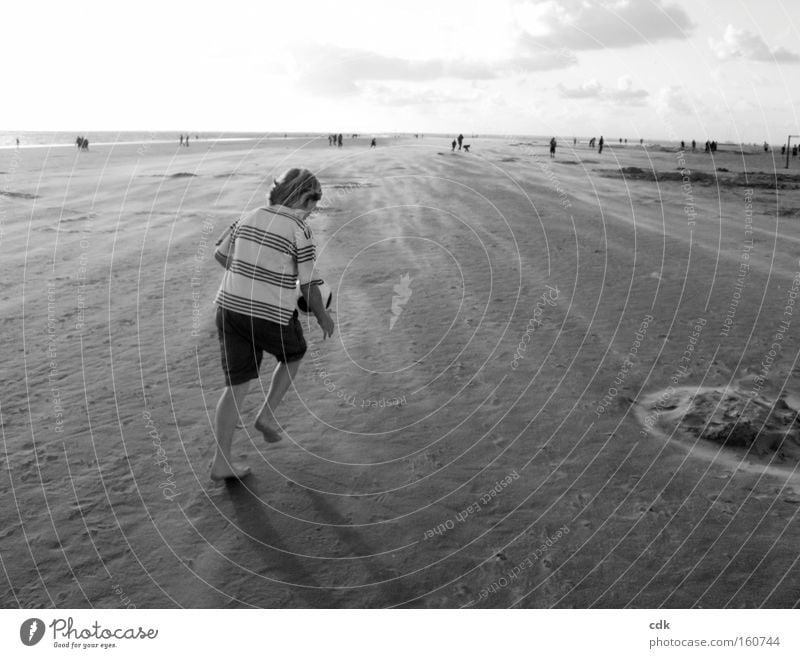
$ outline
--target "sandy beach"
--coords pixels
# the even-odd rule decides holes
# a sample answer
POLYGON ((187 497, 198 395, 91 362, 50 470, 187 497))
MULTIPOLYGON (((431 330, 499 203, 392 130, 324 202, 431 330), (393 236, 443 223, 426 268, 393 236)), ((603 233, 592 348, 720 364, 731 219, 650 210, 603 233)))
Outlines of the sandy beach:
POLYGON ((379 138, 377 148, 347 136, 342 149, 303 139, 108 147, 0 150, 0 202, 3 362, 1 405, 0 607, 403 607, 450 608, 793 607, 800 601, 800 449, 799 310, 800 174, 796 157, 787 171, 779 154, 722 144, 716 155, 609 140, 603 153, 564 139, 551 161, 545 139, 467 138, 472 152, 451 152, 448 138, 379 138), (287 438, 269 446, 251 426, 269 383, 269 359, 234 439, 234 456, 254 469, 243 482, 223 484, 209 480, 214 406, 224 385, 212 303, 223 271, 212 257, 215 238, 242 213, 262 205, 273 178, 292 165, 311 168, 323 184, 322 208, 308 220, 317 240, 321 272, 333 291, 336 334, 324 342, 315 321, 305 328, 309 351, 278 415, 287 438))

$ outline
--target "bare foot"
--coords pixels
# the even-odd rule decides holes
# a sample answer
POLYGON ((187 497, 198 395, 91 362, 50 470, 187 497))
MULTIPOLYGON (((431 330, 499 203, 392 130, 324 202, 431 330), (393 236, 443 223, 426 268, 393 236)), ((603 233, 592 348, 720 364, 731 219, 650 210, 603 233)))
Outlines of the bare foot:
POLYGON ((243 479, 251 473, 250 467, 246 466, 237 467, 232 464, 221 461, 221 462, 212 464, 210 475, 211 480, 215 481, 219 481, 231 479, 243 479))
POLYGON ((275 443, 281 441, 282 437, 279 432, 270 425, 264 422, 262 422, 260 418, 255 421, 255 429, 262 433, 264 438, 267 443, 275 443))

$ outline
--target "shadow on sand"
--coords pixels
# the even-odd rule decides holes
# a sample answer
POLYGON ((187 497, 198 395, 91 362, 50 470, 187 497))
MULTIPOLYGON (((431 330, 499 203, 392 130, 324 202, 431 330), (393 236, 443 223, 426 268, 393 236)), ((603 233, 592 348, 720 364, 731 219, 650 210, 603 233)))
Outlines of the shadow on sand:
MULTIPOLYGON (((422 598, 416 594, 406 585, 402 583, 403 575, 386 562, 391 560, 390 555, 385 554, 380 556, 359 560, 359 565, 365 573, 367 582, 376 583, 370 588, 364 588, 364 597, 371 599, 372 603, 364 601, 351 603, 356 607, 379 607, 422 608, 426 607, 422 598)), ((320 514, 324 522, 331 524, 331 529, 344 545, 348 547, 352 555, 359 556, 373 555, 378 552, 364 541, 359 528, 349 527, 349 522, 328 502, 324 496, 314 491, 306 490, 306 494, 320 514)))
POLYGON ((233 504, 237 527, 252 543, 270 571, 275 573, 275 578, 284 582, 293 590, 292 595, 299 597, 296 607, 337 608, 341 605, 333 590, 321 585, 312 572, 307 569, 304 563, 306 559, 294 554, 291 546, 282 540, 282 534, 270 521, 267 509, 263 503, 255 479, 251 477, 244 482, 236 481, 226 481, 226 488, 233 504))

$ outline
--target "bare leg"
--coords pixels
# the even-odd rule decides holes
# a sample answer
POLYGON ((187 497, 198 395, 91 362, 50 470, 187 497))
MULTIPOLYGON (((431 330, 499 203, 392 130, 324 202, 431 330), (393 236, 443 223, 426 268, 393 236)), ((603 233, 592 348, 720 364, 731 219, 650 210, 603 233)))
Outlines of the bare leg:
POLYGON ((254 427, 263 434, 265 440, 270 443, 280 441, 281 437, 277 429, 278 424, 274 416, 274 411, 278 406, 291 385, 300 365, 300 359, 286 363, 278 363, 273 373, 268 394, 264 404, 258 414, 254 427))
POLYGON ((231 460, 231 446, 236 424, 243 404, 245 400, 251 383, 247 382, 242 384, 226 387, 217 403, 215 418, 215 433, 217 446, 216 453, 211 470, 211 479, 218 480, 233 477, 243 477, 251 471, 247 466, 240 467, 234 466, 231 460))

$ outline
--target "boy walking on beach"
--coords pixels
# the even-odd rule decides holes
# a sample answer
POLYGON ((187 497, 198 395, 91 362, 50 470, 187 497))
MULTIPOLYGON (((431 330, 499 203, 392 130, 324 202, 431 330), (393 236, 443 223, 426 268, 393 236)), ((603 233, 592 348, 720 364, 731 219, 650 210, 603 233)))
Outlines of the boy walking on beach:
POLYGON ((321 185, 313 174, 305 169, 290 169, 275 181, 269 195, 269 207, 256 209, 232 225, 219 240, 214 257, 227 268, 215 300, 218 306, 216 318, 226 385, 217 405, 215 417, 216 452, 211 469, 211 479, 243 478, 251 471, 248 466, 235 466, 230 459, 232 438, 252 379, 258 378, 263 352, 271 353, 277 360, 266 399, 256 419, 255 426, 269 443, 280 440, 274 413, 293 381, 306 350, 306 344, 296 308, 296 283, 299 279, 301 290, 322 329, 324 339, 333 334, 334 322, 326 311, 318 289, 321 279, 316 279, 316 246, 306 221, 322 196, 321 185))

